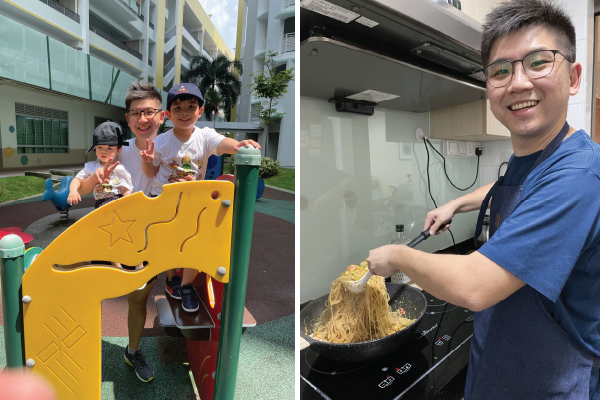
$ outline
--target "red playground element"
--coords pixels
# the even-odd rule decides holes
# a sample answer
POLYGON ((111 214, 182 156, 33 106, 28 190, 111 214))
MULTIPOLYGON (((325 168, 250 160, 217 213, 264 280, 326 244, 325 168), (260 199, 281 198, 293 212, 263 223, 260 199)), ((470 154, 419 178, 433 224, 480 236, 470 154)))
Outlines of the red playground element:
POLYGON ((6 228, 1 228, 0 231, 0 239, 1 239, 5 236, 10 234, 14 234, 20 237, 25 245, 25 247, 28 247, 28 245, 34 238, 32 235, 25 233, 21 231, 21 228, 17 227, 8 227, 6 228))
POLYGON ((234 175, 227 174, 223 175, 222 175, 215 179, 218 180, 223 180, 227 181, 234 182, 234 175))
MULTIPOLYGON (((222 305, 224 284, 214 280, 204 272, 200 272, 196 277, 193 284, 201 300, 200 307, 205 306, 214 323, 215 327, 210 329, 210 339, 198 341, 190 340, 184 337, 183 340, 186 347, 188 360, 200 398, 209 400, 214 399, 215 378, 221 321, 220 320, 220 315, 222 311, 222 305)), ((245 307, 244 313, 242 334, 247 327, 251 327, 256 325, 256 321, 245 307)), ((182 270, 177 270, 178 275, 182 276, 182 270)))

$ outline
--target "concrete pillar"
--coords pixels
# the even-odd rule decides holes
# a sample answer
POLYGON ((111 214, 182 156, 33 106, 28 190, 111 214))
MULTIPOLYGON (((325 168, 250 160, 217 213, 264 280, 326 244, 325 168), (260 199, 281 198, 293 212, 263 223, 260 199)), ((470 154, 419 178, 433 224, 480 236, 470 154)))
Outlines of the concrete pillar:
POLYGON ((79 0, 78 3, 79 12, 81 29, 82 29, 81 36, 83 39, 82 51, 87 54, 91 54, 89 52, 89 0, 79 0))

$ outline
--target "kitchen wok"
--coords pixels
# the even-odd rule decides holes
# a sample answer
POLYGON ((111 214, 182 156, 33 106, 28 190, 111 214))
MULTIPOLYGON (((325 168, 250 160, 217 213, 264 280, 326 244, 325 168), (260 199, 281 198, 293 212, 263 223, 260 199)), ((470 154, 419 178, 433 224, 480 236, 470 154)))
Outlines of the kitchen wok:
POLYGON ((300 334, 309 343, 311 348, 322 356, 332 360, 344 362, 363 362, 373 360, 393 351, 414 339, 417 326, 424 314, 427 306, 425 296, 418 289, 402 284, 386 283, 386 288, 390 297, 389 303, 393 312, 402 307, 405 311, 408 318, 416 320, 404 329, 382 338, 370 341, 344 344, 332 343, 320 341, 309 337, 313 332, 312 323, 317 320, 325 309, 329 294, 320 297, 312 301, 300 311, 300 334))

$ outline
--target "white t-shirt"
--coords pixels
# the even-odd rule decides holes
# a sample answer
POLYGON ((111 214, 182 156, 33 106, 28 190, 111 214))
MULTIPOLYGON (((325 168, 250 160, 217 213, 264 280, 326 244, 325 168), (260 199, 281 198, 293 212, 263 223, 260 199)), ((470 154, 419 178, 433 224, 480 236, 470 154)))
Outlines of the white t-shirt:
POLYGON ((143 174, 141 167, 142 159, 140 153, 143 149, 139 149, 135 144, 135 138, 127 140, 130 146, 123 146, 120 154, 116 157, 116 161, 119 161, 131 175, 133 186, 132 192, 142 191, 147 196, 149 196, 154 178, 149 178, 143 174))
POLYGON ((188 141, 184 143, 178 140, 174 134, 172 129, 158 136, 154 141, 155 145, 154 150, 154 158, 153 165, 160 167, 154 179, 151 192, 152 195, 158 195, 162 193, 162 186, 168 183, 170 177, 183 177, 187 175, 193 175, 196 180, 203 180, 205 176, 209 156, 217 153, 217 148, 219 144, 224 137, 211 128, 205 128, 201 129, 196 127, 188 141))
MULTIPOLYGON (((128 171, 120 164, 111 172, 108 185, 99 183, 95 185, 93 192, 94 198, 97 200, 121 194, 121 187, 125 187, 132 191, 133 187, 131 177, 128 171)), ((98 168, 102 168, 99 160, 85 163, 84 168, 75 177, 83 180, 92 175, 98 168)))

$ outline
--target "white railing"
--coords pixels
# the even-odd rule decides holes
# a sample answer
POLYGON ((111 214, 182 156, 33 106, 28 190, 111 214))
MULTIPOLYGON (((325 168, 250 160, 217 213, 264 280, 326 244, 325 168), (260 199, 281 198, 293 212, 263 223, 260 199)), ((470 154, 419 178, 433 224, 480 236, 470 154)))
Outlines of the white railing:
POLYGON ((175 58, 173 58, 164 66, 163 71, 163 73, 166 77, 172 68, 173 69, 175 66, 175 58))
POLYGON ((291 52, 295 51, 295 33, 288 33, 283 36, 283 38, 281 48, 281 53, 291 52))
POLYGON ((290 6, 294 6, 295 4, 295 0, 284 0, 284 9, 290 6))
POLYGON ((175 24, 173 27, 166 32, 164 38, 164 42, 165 44, 172 38, 176 36, 177 32, 177 27, 175 24))
POLYGON ((203 55, 207 57, 210 61, 213 61, 213 57, 204 49, 203 48, 202 53, 203 55))

